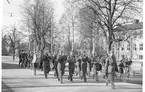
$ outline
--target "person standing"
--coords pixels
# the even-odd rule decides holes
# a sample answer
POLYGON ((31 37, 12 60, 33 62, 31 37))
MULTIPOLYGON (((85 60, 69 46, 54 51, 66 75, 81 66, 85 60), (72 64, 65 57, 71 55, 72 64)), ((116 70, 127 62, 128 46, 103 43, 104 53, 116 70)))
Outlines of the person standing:
POLYGON ((115 55, 114 57, 112 50, 111 52, 110 50, 109 55, 108 57, 105 65, 106 71, 105 71, 107 79, 106 82, 107 87, 108 85, 108 83, 111 82, 111 88, 114 89, 115 87, 114 81, 115 71, 118 71, 116 60, 115 55))

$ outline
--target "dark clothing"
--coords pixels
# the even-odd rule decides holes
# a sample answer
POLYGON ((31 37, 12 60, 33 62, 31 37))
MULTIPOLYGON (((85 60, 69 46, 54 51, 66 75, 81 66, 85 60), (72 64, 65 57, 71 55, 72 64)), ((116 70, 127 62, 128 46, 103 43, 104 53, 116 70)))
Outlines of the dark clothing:
POLYGON ((92 59, 88 58, 89 68, 91 72, 92 67, 91 60, 92 59))
POLYGON ((124 65, 122 61, 119 65, 119 70, 121 71, 119 71, 122 75, 123 73, 124 65))
POLYGON ((58 79, 58 72, 57 67, 58 61, 56 60, 57 58, 56 54, 53 58, 53 62, 55 73, 58 79))
POLYGON ((59 77, 58 80, 60 80, 61 84, 63 81, 63 77, 62 77, 64 73, 65 67, 65 61, 67 60, 67 56, 65 55, 61 56, 59 56, 58 60, 57 69, 59 77))
POLYGON ((20 66, 22 62, 22 53, 19 53, 19 64, 18 65, 20 66))
POLYGON ((72 56, 68 61, 69 65, 68 69, 69 67, 69 75, 70 81, 73 81, 73 75, 75 67, 75 60, 72 56))
POLYGON ((83 57, 82 60, 82 70, 84 81, 85 82, 86 82, 86 78, 87 70, 87 62, 88 58, 87 57, 83 57))
POLYGON ((47 77, 48 72, 49 74, 50 69, 50 65, 49 60, 47 55, 43 55, 42 59, 43 63, 44 64, 42 64, 45 77, 46 79, 47 77))
POLYGON ((81 61, 82 63, 81 59, 78 59, 79 65, 79 69, 81 72, 81 61))

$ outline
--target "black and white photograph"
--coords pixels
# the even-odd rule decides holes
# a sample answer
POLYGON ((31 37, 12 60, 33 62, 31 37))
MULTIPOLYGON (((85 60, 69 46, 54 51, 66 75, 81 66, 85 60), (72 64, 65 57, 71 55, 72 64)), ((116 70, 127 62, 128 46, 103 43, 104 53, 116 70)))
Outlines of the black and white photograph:
POLYGON ((143 0, 0 0, 1 20, 0 28, 1 32, 1 92, 143 92, 143 65, 144 57, 143 50, 144 46, 143 33, 143 0))

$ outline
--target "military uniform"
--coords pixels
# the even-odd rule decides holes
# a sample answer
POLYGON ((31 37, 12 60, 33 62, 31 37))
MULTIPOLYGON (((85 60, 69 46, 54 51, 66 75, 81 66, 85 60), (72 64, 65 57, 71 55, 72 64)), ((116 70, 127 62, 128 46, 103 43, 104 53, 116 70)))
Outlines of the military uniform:
POLYGON ((73 81, 73 75, 75 67, 75 57, 71 56, 68 61, 69 65, 68 69, 69 67, 69 73, 68 80, 69 78, 72 83, 73 81))
POLYGON ((18 65, 20 66, 22 62, 22 52, 20 50, 19 55, 19 64, 18 65))
POLYGON ((49 74, 50 68, 50 61, 49 63, 50 60, 47 55, 43 55, 42 59, 43 63, 42 67, 43 65, 43 69, 45 77, 46 79, 47 77, 48 72, 49 74))
POLYGON ((83 56, 82 61, 82 70, 84 81, 85 82, 86 82, 86 78, 87 70, 87 59, 89 59, 85 56, 83 56))
POLYGON ((115 87, 114 82, 115 70, 117 70, 118 72, 118 70, 115 57, 113 54, 112 56, 110 56, 108 57, 105 65, 106 71, 107 80, 106 83, 108 86, 108 82, 111 82, 112 89, 113 88, 115 87))

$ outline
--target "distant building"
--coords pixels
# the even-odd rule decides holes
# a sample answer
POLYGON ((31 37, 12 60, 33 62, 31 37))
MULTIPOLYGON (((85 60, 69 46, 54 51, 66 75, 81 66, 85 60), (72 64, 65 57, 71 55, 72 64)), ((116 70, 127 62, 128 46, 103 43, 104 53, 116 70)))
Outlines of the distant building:
MULTIPOLYGON (((121 57, 124 56, 127 58, 131 58, 133 62, 134 61, 143 62, 143 34, 139 34, 141 35, 137 35, 131 36, 129 40, 128 39, 128 43, 127 41, 123 41, 118 43, 116 43, 112 45, 113 47, 114 52, 118 61, 119 61, 123 58, 121 57)), ((137 29, 134 29, 141 32, 143 32, 142 28, 140 29, 141 28, 137 29)))

